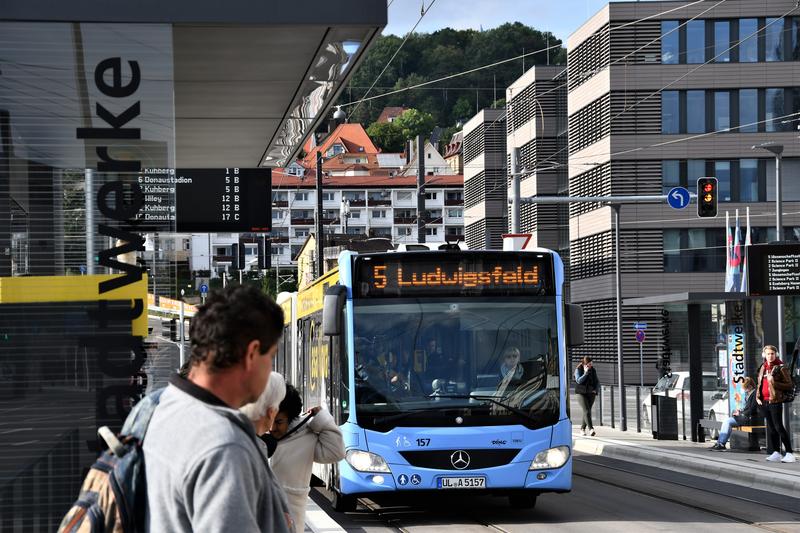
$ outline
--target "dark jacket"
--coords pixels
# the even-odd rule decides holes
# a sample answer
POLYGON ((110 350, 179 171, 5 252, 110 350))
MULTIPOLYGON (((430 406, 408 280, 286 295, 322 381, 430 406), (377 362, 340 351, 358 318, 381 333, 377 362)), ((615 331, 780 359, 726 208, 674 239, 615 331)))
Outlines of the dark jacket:
MULTIPOLYGON (((784 392, 788 392, 792 390, 794 386, 788 368, 778 360, 771 368, 770 372, 773 377, 773 381, 769 386, 770 397, 768 403, 772 404, 783 403, 784 399, 784 392)), ((765 373, 766 365, 762 364, 759 369, 757 383, 757 398, 763 401, 762 388, 762 383, 765 378, 765 373)))
POLYGON ((575 369, 575 379, 576 383, 575 390, 575 394, 599 394, 599 380, 596 371, 593 367, 586 373, 582 364, 575 369))
POLYGON ((757 395, 757 389, 753 389, 747 394, 745 404, 739 415, 735 415, 734 417, 738 425, 757 425, 763 422, 759 413, 758 406, 756 401, 757 395))

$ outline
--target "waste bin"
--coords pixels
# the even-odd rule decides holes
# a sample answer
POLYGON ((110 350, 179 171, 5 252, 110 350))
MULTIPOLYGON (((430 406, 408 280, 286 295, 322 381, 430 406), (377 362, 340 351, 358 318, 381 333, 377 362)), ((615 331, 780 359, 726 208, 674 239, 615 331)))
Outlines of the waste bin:
POLYGON ((653 438, 659 440, 678 440, 677 402, 676 398, 663 395, 657 395, 653 394, 651 397, 651 414, 653 438))

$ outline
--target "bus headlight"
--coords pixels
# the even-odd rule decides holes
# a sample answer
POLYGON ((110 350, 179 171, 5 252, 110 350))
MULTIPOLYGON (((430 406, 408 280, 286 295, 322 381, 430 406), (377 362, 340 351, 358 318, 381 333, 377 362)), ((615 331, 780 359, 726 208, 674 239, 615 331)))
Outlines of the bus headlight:
POLYGON ((531 470, 553 469, 562 467, 567 461, 570 455, 570 450, 568 446, 559 446, 557 447, 548 449, 537 453, 529 468, 531 470))
POLYGON ((380 472, 389 473, 391 472, 386 462, 381 456, 370 452, 358 450, 349 450, 346 454, 346 461, 356 470, 362 472, 380 472))

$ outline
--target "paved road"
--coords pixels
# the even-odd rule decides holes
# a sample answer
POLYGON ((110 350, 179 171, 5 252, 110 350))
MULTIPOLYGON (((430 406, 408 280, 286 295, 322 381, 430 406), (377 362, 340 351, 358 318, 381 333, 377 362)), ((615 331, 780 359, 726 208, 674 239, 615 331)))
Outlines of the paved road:
POLYGON ((800 499, 775 496, 759 491, 618 461, 588 456, 576 456, 573 492, 568 494, 540 496, 535 510, 516 510, 509 508, 504 498, 480 497, 452 494, 401 502, 396 500, 379 502, 363 500, 357 513, 337 514, 331 508, 323 490, 317 489, 311 496, 346 530, 372 532, 395 531, 422 532, 435 531, 464 533, 494 531, 520 532, 539 531, 579 532, 662 531, 720 532, 759 531, 800 532, 800 499))

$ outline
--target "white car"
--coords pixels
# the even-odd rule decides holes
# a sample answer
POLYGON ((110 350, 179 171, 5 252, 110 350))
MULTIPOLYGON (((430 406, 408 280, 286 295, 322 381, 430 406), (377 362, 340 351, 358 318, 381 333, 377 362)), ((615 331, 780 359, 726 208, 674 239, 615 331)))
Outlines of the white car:
MULTIPOLYGON (((679 371, 661 378, 652 389, 652 393, 658 395, 666 395, 677 399, 677 410, 679 422, 681 428, 683 413, 683 406, 685 402, 688 416, 690 402, 689 371, 679 371)), ((703 372, 702 382, 703 388, 703 418, 707 417, 711 407, 721 401, 719 394, 725 391, 719 385, 717 374, 713 372, 703 372)), ((645 423, 649 422, 651 407, 650 395, 646 395, 642 400, 642 418, 645 423)), ((689 427, 689 423, 687 419, 687 432, 689 427)))

